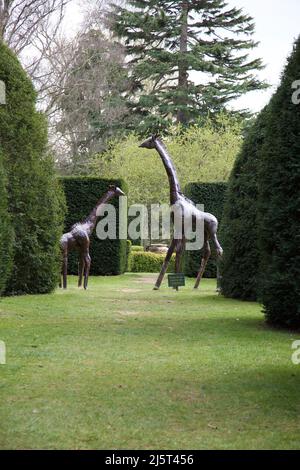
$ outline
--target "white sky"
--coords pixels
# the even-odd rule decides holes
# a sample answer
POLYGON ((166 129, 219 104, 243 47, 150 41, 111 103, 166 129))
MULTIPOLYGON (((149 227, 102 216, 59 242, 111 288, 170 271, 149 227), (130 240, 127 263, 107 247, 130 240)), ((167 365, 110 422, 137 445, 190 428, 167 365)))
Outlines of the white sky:
MULTIPOLYGON (((287 58, 292 49, 293 41, 300 35, 300 0, 228 0, 229 5, 244 8, 245 12, 249 14, 255 19, 256 29, 254 36, 254 40, 260 42, 259 46, 253 51, 253 57, 261 57, 266 67, 264 70, 259 73, 260 78, 267 81, 273 87, 268 90, 253 92, 249 93, 238 100, 236 104, 237 108, 248 108, 253 111, 257 112, 268 103, 269 99, 279 82, 281 73, 287 58)), ((67 16, 65 20, 65 27, 70 36, 75 31, 81 20, 81 12, 78 0, 73 0, 69 6, 67 12, 67 16)))

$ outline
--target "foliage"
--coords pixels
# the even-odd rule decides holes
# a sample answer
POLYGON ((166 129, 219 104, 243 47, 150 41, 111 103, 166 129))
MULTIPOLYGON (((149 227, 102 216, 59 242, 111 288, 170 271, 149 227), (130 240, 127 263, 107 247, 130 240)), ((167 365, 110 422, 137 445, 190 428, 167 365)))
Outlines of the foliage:
POLYGON ((144 248, 143 246, 133 245, 132 244, 131 251, 134 252, 144 252, 144 248))
POLYGON ((133 88, 136 96, 128 100, 133 112, 141 116, 139 129, 144 132, 156 132, 167 127, 174 119, 183 124, 195 122, 199 115, 206 115, 208 111, 215 113, 226 108, 226 105, 246 92, 264 88, 265 84, 258 79, 255 72, 263 68, 262 61, 258 59, 249 59, 249 51, 258 45, 250 38, 254 32, 254 23, 252 18, 241 9, 229 7, 223 0, 174 2, 170 0, 130 0, 124 5, 116 5, 113 11, 114 20, 113 29, 116 34, 125 44, 132 72, 133 88), (197 82, 192 76, 197 72, 197 82))
MULTIPOLYGON (((160 273, 166 255, 162 254, 147 252, 136 251, 132 251, 130 257, 130 272, 155 273, 160 273)), ((168 268, 168 272, 175 272, 175 255, 173 255, 168 268)))
POLYGON ((264 143, 261 154, 261 162, 259 172, 259 241, 262 261, 261 266, 261 296, 267 320, 273 324, 289 327, 300 328, 300 258, 299 249, 300 241, 299 218, 300 196, 299 190, 300 176, 300 162, 299 158, 300 144, 300 105, 293 102, 294 85, 298 82, 300 75, 300 36, 295 43, 294 48, 283 73, 280 86, 270 102, 264 143))
MULTIPOLYGON (((192 200, 196 204, 204 204, 204 211, 214 214, 217 218, 219 222, 219 227, 221 224, 222 215, 227 183, 190 183, 186 186, 185 191, 186 196, 192 200)), ((198 251, 187 251, 185 255, 185 272, 187 276, 196 277, 200 267, 202 255, 202 250, 198 251)), ((211 242, 212 256, 207 265, 204 277, 209 278, 214 278, 217 276, 216 263, 213 244, 211 242)), ((222 241, 218 235, 218 237, 221 243, 222 241)))
POLYGON ((60 190, 54 175, 53 161, 46 155, 47 135, 45 118, 35 110, 36 95, 31 82, 14 55, 4 44, 0 43, 0 78, 6 85, 6 105, 0 108, 0 140, 4 156, 4 165, 8 178, 8 203, 15 234, 13 269, 6 288, 6 293, 10 294, 31 293, 47 293, 54 289, 58 280, 59 260, 58 242, 61 234, 63 216, 60 190))
MULTIPOLYGON (((221 114, 215 124, 209 119, 205 120, 201 127, 193 126, 185 130, 180 127, 173 127, 169 129, 168 135, 164 140, 174 162, 182 188, 192 181, 215 182, 227 181, 236 157, 239 151, 242 140, 241 133, 241 123, 237 120, 221 114)), ((126 179, 129 189, 129 204, 143 204, 147 205, 161 203, 169 203, 169 188, 168 181, 164 168, 157 152, 139 148, 142 138, 132 133, 123 140, 114 142, 106 153, 94 157, 90 172, 106 178, 121 178, 126 179)))
POLYGON ((125 120, 129 117, 123 92, 128 86, 128 80, 123 52, 121 45, 109 39, 98 29, 85 29, 78 33, 76 37, 57 44, 52 58, 51 67, 56 66, 56 73, 53 78, 51 106, 57 111, 50 113, 50 123, 54 131, 53 138, 61 172, 71 174, 84 174, 88 157, 91 153, 100 152, 106 149, 108 140, 124 133, 125 120))
POLYGON ((221 265, 221 284, 222 292, 226 297, 239 298, 245 300, 257 300, 258 296, 259 272, 260 257, 258 243, 259 236, 257 211, 259 189, 258 184, 258 171, 261 150, 263 145, 267 116, 267 107, 261 113, 248 133, 241 151, 235 163, 229 182, 228 191, 226 197, 222 222, 222 231, 221 236, 223 244, 224 253, 221 265))
MULTIPOLYGON (((61 178, 67 203, 67 213, 65 221, 65 231, 68 232, 74 224, 83 220, 91 213, 97 202, 107 190, 110 184, 116 184, 126 193, 127 191, 125 183, 121 180, 116 180, 112 179, 108 180, 98 178, 72 177, 68 178, 61 178)), ((91 270, 91 275, 117 275, 125 272, 127 260, 127 241, 118 239, 114 240, 99 240, 95 230, 91 238, 90 254, 92 259, 91 270)), ((78 271, 78 254, 72 251, 69 256, 68 265, 68 272, 75 275, 78 271)), ((108 203, 113 205, 116 209, 116 231, 117 237, 119 232, 119 198, 114 198, 108 203)))
POLYGON ((7 190, 6 188, 7 184, 6 177, 3 166, 3 156, 0 148, 0 218, 1 222, 0 227, 0 296, 5 288, 7 279, 9 277, 12 267, 12 260, 13 254, 12 250, 13 246, 13 231, 10 217, 8 213, 7 194, 7 190))

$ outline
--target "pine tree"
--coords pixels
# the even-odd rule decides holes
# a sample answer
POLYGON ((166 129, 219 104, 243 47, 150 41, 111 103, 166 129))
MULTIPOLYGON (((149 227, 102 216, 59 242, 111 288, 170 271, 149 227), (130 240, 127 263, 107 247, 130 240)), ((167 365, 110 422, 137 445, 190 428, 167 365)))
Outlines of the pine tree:
POLYGON ((175 120, 182 124, 190 123, 202 115, 219 111, 225 108, 230 102, 243 94, 267 86, 257 79, 254 72, 263 68, 261 59, 249 59, 249 51, 257 46, 251 38, 254 32, 253 19, 238 8, 230 8, 224 0, 187 0, 175 2, 168 0, 129 0, 124 7, 115 5, 113 12, 113 30, 125 43, 130 62, 136 97, 131 103, 132 110, 139 113, 143 118, 142 122, 146 128, 152 127, 157 128, 162 127, 175 120))
POLYGON ((229 181, 220 234, 224 254, 221 265, 221 284, 222 292, 226 297, 237 298, 244 300, 257 300, 258 296, 260 257, 258 243, 258 196, 259 192, 258 181, 258 170, 260 158, 260 154, 264 140, 265 130, 268 112, 267 106, 260 114, 256 121, 248 131, 241 151, 236 161, 232 172, 229 181))
POLYGON ((59 268, 59 247, 58 243, 62 228, 61 194, 55 178, 52 160, 46 154, 47 137, 46 124, 44 117, 35 110, 36 95, 30 80, 22 68, 17 58, 4 44, 0 42, 0 79, 6 84, 6 105, 0 107, 0 143, 3 150, 4 160, 4 165, 7 175, 8 207, 15 234, 14 245, 13 268, 6 286, 6 293, 12 294, 29 293, 45 293, 51 291, 57 284, 59 268))
POLYGON ((283 73, 280 86, 270 102, 266 132, 260 159, 259 184, 260 191, 259 202, 259 218, 260 222, 259 241, 262 262, 261 267, 261 295, 267 320, 273 324, 288 327, 300 328, 300 229, 299 218, 300 196, 300 105, 297 98, 297 93, 293 97, 300 75, 300 36, 295 43, 294 48, 283 73))

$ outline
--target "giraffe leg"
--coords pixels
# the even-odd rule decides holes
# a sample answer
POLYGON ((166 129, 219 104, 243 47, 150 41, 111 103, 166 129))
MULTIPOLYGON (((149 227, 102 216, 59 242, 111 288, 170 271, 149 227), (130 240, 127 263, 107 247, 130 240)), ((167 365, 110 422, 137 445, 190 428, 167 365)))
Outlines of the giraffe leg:
POLYGON ((84 257, 81 253, 80 255, 79 264, 78 281, 78 287, 81 287, 82 285, 83 276, 84 272, 84 268, 85 264, 84 257))
POLYGON ((167 270, 170 260, 175 249, 176 244, 176 240, 174 239, 172 239, 172 241, 165 259, 160 273, 155 285, 154 290, 159 290, 165 274, 167 270))
POLYGON ((214 232, 211 236, 212 241, 215 247, 218 259, 219 258, 221 258, 223 254, 223 250, 218 240, 216 232, 214 232))
MULTIPOLYGON (((185 241, 184 239, 177 241, 176 252, 175 267, 175 271, 176 273, 180 273, 181 267, 182 254, 183 254, 185 246, 185 241)), ((176 288, 177 292, 179 290, 177 286, 176 288)))
POLYGON ((204 274, 208 260, 209 260, 211 253, 210 245, 208 240, 206 240, 204 246, 203 256, 201 262, 200 269, 197 276, 196 281, 194 288, 197 289, 198 289, 200 283, 204 274))
POLYGON ((181 260, 184 247, 184 242, 181 240, 177 242, 176 250, 175 267, 175 272, 178 273, 180 272, 181 264, 181 260))
POLYGON ((64 253, 63 260, 63 288, 66 289, 67 287, 67 277, 68 261, 68 257, 67 253, 64 253))
POLYGON ((84 275, 84 288, 86 291, 88 284, 88 280, 91 263, 91 259, 89 253, 90 252, 87 252, 84 257, 85 270, 84 275))

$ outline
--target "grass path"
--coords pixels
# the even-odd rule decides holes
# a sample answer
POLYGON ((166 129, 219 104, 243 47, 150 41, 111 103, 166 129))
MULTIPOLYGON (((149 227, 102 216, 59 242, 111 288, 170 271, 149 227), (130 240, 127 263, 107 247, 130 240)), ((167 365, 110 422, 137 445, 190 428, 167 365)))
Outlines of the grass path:
POLYGON ((130 449, 296 449, 300 447, 300 367, 291 363, 291 345, 300 335, 271 330, 265 327, 259 304, 229 300, 215 294, 215 281, 205 280, 200 292, 193 291, 191 282, 177 293, 165 287, 158 292, 152 290, 154 276, 150 275, 129 274, 116 278, 91 278, 88 292, 77 289, 73 278, 67 291, 58 291, 51 295, 0 299, 0 337, 7 345, 7 364, 0 367, 0 449, 13 449, 130 449))

